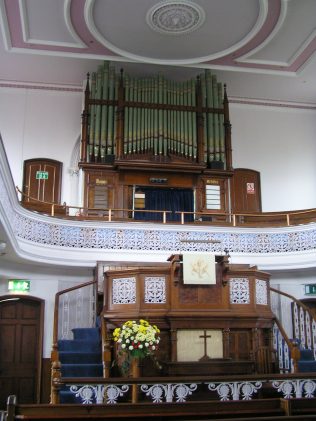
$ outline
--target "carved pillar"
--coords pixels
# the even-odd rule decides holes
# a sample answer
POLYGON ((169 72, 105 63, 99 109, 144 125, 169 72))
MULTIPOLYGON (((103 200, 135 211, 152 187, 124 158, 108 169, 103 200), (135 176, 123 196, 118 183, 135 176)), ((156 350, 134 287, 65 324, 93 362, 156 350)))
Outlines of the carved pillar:
POLYGON ((61 365, 59 361, 55 361, 52 363, 51 376, 51 394, 50 403, 53 404, 58 404, 59 402, 60 379, 61 377, 61 365))
POLYGON ((223 358, 229 358, 230 352, 230 330, 229 328, 225 328, 224 330, 223 328, 223 358))
POLYGON ((177 329, 171 329, 170 331, 171 339, 170 337, 171 343, 171 360, 172 362, 176 362, 177 360, 177 329))

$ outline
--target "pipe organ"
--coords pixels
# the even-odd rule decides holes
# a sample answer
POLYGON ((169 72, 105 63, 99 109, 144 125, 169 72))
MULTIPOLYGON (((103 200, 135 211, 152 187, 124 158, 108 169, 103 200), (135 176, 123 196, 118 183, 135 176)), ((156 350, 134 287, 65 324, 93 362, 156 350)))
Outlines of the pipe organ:
MULTIPOLYGON (((225 86, 207 69, 195 78, 183 81, 174 81, 160 73, 150 76, 139 78, 117 70, 109 62, 105 62, 87 78, 82 117, 82 128, 81 151, 79 166, 84 171, 85 181, 84 208, 117 209, 119 218, 144 219, 144 211, 148 213, 148 219, 158 217, 156 211, 168 211, 167 220, 177 221, 179 211, 188 212, 187 222, 198 220, 195 212, 220 213, 228 213, 233 209, 231 197, 233 190, 231 181, 233 177, 231 145, 231 128, 229 118, 229 105, 225 86), (138 197, 142 197, 142 208, 137 209, 138 197), (158 192, 161 199, 157 200, 158 192)), ((215 220, 213 215, 204 220, 215 220)), ((97 214, 104 215, 101 211, 95 210, 97 214)), ((235 191, 234 200, 239 195, 235 191)))
POLYGON ((83 130, 81 163, 105 163, 112 159, 124 160, 128 159, 157 160, 161 162, 171 163, 180 160, 200 164, 211 169, 214 162, 222 169, 231 169, 230 130, 227 95, 222 85, 208 69, 195 79, 179 82, 169 80, 160 73, 152 77, 138 78, 116 72, 109 62, 105 62, 88 79, 85 95, 85 107, 83 115, 83 130))

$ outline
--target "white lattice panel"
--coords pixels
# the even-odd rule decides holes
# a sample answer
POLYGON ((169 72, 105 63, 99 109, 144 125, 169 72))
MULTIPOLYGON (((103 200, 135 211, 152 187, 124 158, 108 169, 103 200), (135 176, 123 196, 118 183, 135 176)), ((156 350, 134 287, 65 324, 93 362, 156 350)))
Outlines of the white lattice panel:
POLYGON ((156 304, 161 304, 166 303, 166 282, 165 277, 145 277, 145 303, 156 304))
POLYGON ((230 303, 233 304, 250 304, 250 300, 249 281, 247 278, 234 278, 230 279, 230 303))
POLYGON ((136 277, 131 277, 129 278, 117 278, 112 280, 112 304, 136 304, 136 277))
POLYGON ((268 303, 267 286, 267 282, 263 280, 256 279, 256 304, 263 305, 267 305, 268 303))

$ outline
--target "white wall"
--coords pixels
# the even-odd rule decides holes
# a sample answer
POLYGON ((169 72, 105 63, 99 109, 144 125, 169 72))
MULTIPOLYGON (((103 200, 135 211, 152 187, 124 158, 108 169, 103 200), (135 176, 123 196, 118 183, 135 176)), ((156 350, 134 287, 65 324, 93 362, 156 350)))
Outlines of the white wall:
POLYGON ((61 202, 65 201, 74 205, 73 201, 77 199, 76 191, 77 187, 77 178, 69 174, 71 163, 72 154, 81 131, 81 115, 82 93, 60 90, 12 88, 0 88, 0 131, 2 136, 15 184, 22 190, 23 168, 23 161, 32 158, 48 158, 63 161, 62 192, 61 202))
POLYGON ((316 208, 316 167, 315 163, 316 151, 316 111, 293 108, 234 104, 230 105, 230 115, 232 127, 233 168, 249 168, 259 171, 261 176, 262 211, 277 211, 316 208))

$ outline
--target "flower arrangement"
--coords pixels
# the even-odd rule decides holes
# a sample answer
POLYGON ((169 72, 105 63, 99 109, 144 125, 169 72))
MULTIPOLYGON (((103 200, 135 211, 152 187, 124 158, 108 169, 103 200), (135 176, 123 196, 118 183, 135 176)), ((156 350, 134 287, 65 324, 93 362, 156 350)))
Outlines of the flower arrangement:
POLYGON ((118 345, 119 350, 128 357, 139 358, 144 358, 153 354, 153 351, 157 350, 160 339, 159 335, 160 331, 156 325, 150 325, 148 321, 141 319, 138 323, 135 321, 127 321, 120 328, 116 328, 113 333, 113 339, 118 345))

